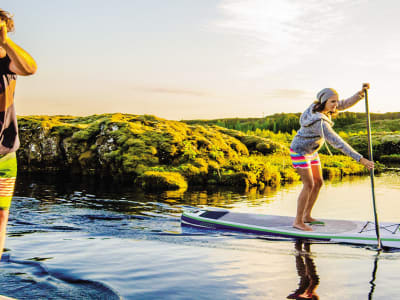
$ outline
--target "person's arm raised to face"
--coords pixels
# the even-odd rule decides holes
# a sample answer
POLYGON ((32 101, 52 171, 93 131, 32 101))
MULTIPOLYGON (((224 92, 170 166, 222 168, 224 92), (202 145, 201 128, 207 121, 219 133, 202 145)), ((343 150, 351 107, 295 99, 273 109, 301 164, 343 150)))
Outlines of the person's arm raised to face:
POLYGON ((14 74, 25 76, 34 74, 36 72, 37 68, 36 62, 34 60, 27 52, 12 41, 8 36, 7 28, 6 24, 7 23, 0 19, 0 47, 4 49, 11 61, 9 68, 14 74))

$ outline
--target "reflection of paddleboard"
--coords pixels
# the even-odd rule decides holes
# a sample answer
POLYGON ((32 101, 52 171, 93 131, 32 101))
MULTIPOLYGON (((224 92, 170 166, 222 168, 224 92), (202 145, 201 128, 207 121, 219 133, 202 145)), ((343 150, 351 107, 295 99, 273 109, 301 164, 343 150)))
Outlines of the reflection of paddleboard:
MULTIPOLYGON (((339 220, 321 219, 325 224, 324 226, 312 225, 313 231, 302 231, 292 227, 294 217, 231 212, 230 210, 208 208, 206 209, 189 210, 182 213, 181 220, 182 225, 187 225, 205 228, 230 230, 261 235, 281 236, 281 237, 310 239, 344 243, 368 245, 377 245, 374 223, 370 222, 339 220)), ((386 223, 380 223, 380 234, 383 245, 389 247, 400 248, 400 224, 386 223)))

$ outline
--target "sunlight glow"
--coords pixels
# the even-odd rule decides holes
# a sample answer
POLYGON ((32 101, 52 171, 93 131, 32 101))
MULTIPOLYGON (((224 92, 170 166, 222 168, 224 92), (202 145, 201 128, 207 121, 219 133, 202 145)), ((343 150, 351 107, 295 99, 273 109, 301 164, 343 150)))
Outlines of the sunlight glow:
MULTIPOLYGON (((252 68, 252 72, 265 73, 274 70, 283 69, 287 66, 301 61, 304 56, 311 55, 319 50, 326 42, 337 34, 346 15, 342 12, 348 8, 344 1, 316 1, 312 0, 300 1, 278 0, 256 0, 252 1, 238 0, 224 0, 219 7, 225 17, 215 25, 232 33, 246 36, 250 42, 244 45, 246 54, 258 64, 252 68)), ((355 1, 350 5, 356 5, 361 1, 355 1)))

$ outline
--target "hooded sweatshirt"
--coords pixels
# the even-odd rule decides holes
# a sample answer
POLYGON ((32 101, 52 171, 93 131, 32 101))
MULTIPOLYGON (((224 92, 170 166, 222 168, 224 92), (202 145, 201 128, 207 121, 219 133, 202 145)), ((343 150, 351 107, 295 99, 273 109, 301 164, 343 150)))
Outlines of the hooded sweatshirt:
MULTIPOLYGON (((301 127, 292 141, 291 146, 292 150, 302 155, 309 155, 319 150, 325 141, 326 141, 335 148, 359 162, 363 156, 357 152, 338 135, 334 131, 332 127, 334 124, 329 116, 319 112, 312 112, 315 105, 313 102, 300 117, 300 123, 301 127)), ((344 110, 356 104, 361 98, 357 92, 355 95, 345 100, 340 100, 337 107, 337 110, 344 110)))

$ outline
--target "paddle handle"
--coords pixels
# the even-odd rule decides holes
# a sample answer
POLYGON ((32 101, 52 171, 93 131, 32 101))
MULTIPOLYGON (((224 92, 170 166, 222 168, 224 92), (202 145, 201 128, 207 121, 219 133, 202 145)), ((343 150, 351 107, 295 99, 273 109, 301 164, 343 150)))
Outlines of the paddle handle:
MULTIPOLYGON (((381 242, 379 226, 377 210, 376 203, 375 193, 374 174, 374 169, 371 169, 370 172, 371 186, 373 205, 375 224, 375 228, 377 239, 378 245, 378 250, 382 250, 382 242, 381 242)), ((372 139, 371 132, 370 117, 368 99, 368 91, 365 87, 364 91, 365 97, 365 103, 367 119, 367 123, 368 145, 368 156, 370 161, 373 161, 372 139)))

